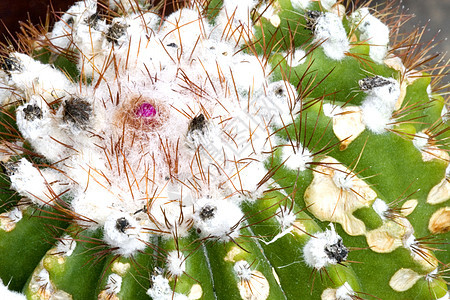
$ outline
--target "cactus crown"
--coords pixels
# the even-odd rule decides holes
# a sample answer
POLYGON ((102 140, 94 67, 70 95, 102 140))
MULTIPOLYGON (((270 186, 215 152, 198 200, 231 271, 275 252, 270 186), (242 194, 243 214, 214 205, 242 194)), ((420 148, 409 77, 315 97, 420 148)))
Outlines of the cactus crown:
POLYGON ((8 292, 9 297, 36 299, 300 299, 357 299, 371 297, 386 299, 448 299, 445 276, 448 253, 440 240, 448 238, 450 211, 448 205, 450 187, 447 107, 439 78, 447 66, 441 65, 418 70, 431 59, 416 39, 420 30, 404 38, 397 32, 402 17, 388 23, 390 6, 378 13, 364 6, 357 9, 334 0, 218 1, 187 1, 167 13, 168 5, 151 5, 146 1, 110 1, 108 7, 93 0, 77 1, 50 29, 38 33, 25 54, 8 50, 2 60, 0 75, 0 100, 3 104, 2 141, 5 195, 3 199, 0 238, 0 277, 10 289, 25 293, 8 292))

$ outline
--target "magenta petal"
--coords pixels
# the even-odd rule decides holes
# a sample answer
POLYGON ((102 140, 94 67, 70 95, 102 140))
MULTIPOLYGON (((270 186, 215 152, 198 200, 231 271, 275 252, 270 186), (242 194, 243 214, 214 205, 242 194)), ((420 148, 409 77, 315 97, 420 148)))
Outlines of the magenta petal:
POLYGON ((136 115, 137 117, 146 118, 154 117, 156 114, 156 109, 152 104, 148 103, 142 103, 136 111, 136 115))

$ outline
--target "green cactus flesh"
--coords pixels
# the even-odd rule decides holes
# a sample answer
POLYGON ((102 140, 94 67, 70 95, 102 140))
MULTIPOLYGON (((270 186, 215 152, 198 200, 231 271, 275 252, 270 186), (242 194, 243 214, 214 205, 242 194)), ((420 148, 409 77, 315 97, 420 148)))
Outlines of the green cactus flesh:
POLYGON ((1 142, 3 171, 0 240, 0 292, 8 299, 291 299, 449 299, 446 280, 449 258, 447 246, 450 217, 449 129, 445 87, 438 85, 446 65, 422 66, 431 60, 417 38, 419 31, 404 37, 397 32, 399 22, 389 7, 379 12, 330 0, 220 1, 192 1, 168 13, 166 7, 133 1, 111 1, 108 8, 92 0, 76 2, 49 30, 41 32, 22 53, 4 49, 0 74, 0 99, 2 103, 1 142))

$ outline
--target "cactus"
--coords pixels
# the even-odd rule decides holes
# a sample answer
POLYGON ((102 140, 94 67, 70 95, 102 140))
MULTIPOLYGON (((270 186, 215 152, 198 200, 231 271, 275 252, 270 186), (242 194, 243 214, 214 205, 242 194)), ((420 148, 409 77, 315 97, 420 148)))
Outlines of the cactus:
POLYGON ((2 103, 1 142, 3 168, 0 243, 0 288, 7 299, 340 299, 449 299, 445 277, 449 260, 445 242, 449 235, 450 206, 449 130, 445 87, 439 84, 447 66, 440 61, 430 66, 433 57, 428 54, 434 43, 420 43, 420 29, 408 35, 398 33, 405 16, 387 6, 376 11, 364 6, 344 5, 333 0, 215 1, 187 1, 182 4, 148 4, 153 1, 110 1, 109 5, 87 0, 76 2, 51 28, 30 28, 29 37, 22 37, 20 51, 3 48, 0 99, 2 103))

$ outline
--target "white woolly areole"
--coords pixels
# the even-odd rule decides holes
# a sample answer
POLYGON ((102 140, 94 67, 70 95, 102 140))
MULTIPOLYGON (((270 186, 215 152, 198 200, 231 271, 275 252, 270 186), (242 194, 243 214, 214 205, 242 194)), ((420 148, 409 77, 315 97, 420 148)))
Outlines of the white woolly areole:
POLYGON ((155 275, 157 276, 152 276, 151 288, 148 289, 146 293, 154 300, 167 300, 171 299, 176 300, 187 300, 188 298, 186 295, 178 293, 174 293, 171 289, 170 285, 169 284, 169 280, 164 277, 161 275, 155 275))
POLYGON ((386 133, 386 129, 392 127, 390 125, 392 114, 395 108, 395 105, 400 95, 400 84, 393 78, 386 78, 378 76, 385 80, 386 84, 372 88, 366 91, 368 95, 362 103, 361 108, 363 117, 363 121, 368 129, 377 134, 386 133))
POLYGON ((425 277, 426 280, 429 281, 433 281, 435 279, 437 274, 438 274, 439 268, 435 268, 434 270, 428 273, 425 277))
POLYGON ((49 102, 49 103, 59 98, 64 96, 72 89, 72 85, 64 73, 50 66, 37 61, 25 54, 14 52, 10 56, 18 60, 23 70, 14 71, 10 72, 10 80, 9 84, 15 86, 18 90, 23 92, 27 96, 29 97, 34 94, 38 95, 49 102))
POLYGON ((104 241, 109 244, 113 248, 118 248, 114 250, 116 253, 127 257, 140 250, 144 250, 146 246, 145 243, 149 238, 149 234, 144 232, 144 230, 133 217, 125 214, 114 214, 109 216, 104 226, 104 241))
POLYGON ((308 266, 316 269, 320 269, 327 266, 331 264, 336 264, 337 260, 333 257, 329 257, 325 250, 328 247, 339 243, 343 240, 336 232, 334 227, 332 223, 330 223, 330 229, 328 229, 324 232, 314 234, 314 237, 311 237, 303 249, 303 257, 305 262, 308 266))
POLYGON ((353 22, 357 27, 361 34, 360 39, 363 40, 367 40, 370 45, 370 51, 369 55, 374 61, 381 64, 386 56, 388 50, 389 38, 389 28, 378 19, 370 14, 368 7, 364 7, 354 12, 351 16, 353 22))
POLYGON ((186 264, 186 257, 181 252, 174 250, 169 253, 166 259, 166 267, 172 276, 180 276, 185 272, 186 264))
POLYGON ((333 177, 333 181, 337 187, 346 191, 350 191, 353 187, 353 175, 351 174, 345 173, 347 172, 335 171, 333 177))
POLYGON ((311 1, 312 0, 291 0, 291 4, 293 8, 299 10, 303 10, 307 8, 310 5, 311 1))
POLYGON ((411 255, 415 255, 415 253, 412 249, 412 246, 417 243, 417 241, 413 233, 409 233, 411 234, 406 234, 403 238, 403 246, 411 251, 411 255))
POLYGON ((419 150, 421 151, 426 147, 428 143, 429 137, 426 133, 422 132, 419 132, 418 134, 417 132, 412 141, 414 146, 419 150))
POLYGON ((77 244, 75 240, 70 236, 68 235, 64 235, 59 241, 57 244, 55 252, 59 255, 66 257, 70 256, 73 252, 75 249, 77 244))
POLYGON ((346 282, 336 290, 336 299, 339 300, 352 300, 355 298, 351 297, 355 295, 355 293, 351 287, 348 282, 346 282))
POLYGON ((34 165, 24 158, 22 158, 19 162, 14 165, 12 175, 10 174, 11 188, 17 191, 21 195, 30 199, 34 203, 41 206, 50 202, 55 198, 54 194, 58 195, 60 191, 56 182, 53 186, 49 183, 53 183, 59 179, 56 171, 49 169, 44 169, 40 170, 33 166, 34 165))
POLYGON ((284 166, 292 170, 298 170, 303 172, 307 169, 307 165, 313 161, 313 157, 310 151, 306 148, 301 145, 295 149, 290 145, 286 145, 286 146, 282 148, 282 161, 285 161, 284 166))
POLYGON ((386 220, 386 212, 388 211, 389 207, 384 201, 378 198, 376 198, 372 205, 372 207, 377 214, 379 215, 382 220, 386 220))
POLYGON ((331 118, 341 113, 342 113, 343 110, 342 110, 341 106, 335 105, 328 103, 327 103, 323 105, 323 111, 324 115, 331 118))
POLYGON ((278 207, 275 217, 282 227, 282 230, 286 230, 284 229, 291 227, 292 225, 296 220, 296 216, 294 212, 289 208, 285 206, 283 206, 279 208, 278 207))
POLYGON ((240 280, 244 280, 247 281, 251 280, 252 274, 251 268, 247 261, 241 260, 237 262, 234 265, 233 269, 235 273, 240 280))
POLYGON ((61 19, 54 24, 52 30, 49 34, 49 38, 55 49, 62 49, 67 48, 70 46, 72 35, 72 30, 77 27, 89 17, 96 12, 97 2, 96 0, 85 0, 77 2, 68 9, 61 17, 61 19))
POLYGON ((298 48, 300 49, 297 49, 293 52, 287 54, 286 60, 288 65, 291 67, 296 67, 306 62, 306 52, 302 49, 298 48))
POLYGON ((345 57, 345 53, 349 51, 349 42, 347 38, 347 34, 343 26, 341 19, 335 14, 326 12, 328 13, 323 14, 317 18, 316 23, 314 27, 314 42, 320 42, 326 56, 334 60, 341 60, 345 57))
POLYGON ((205 198, 198 199, 194 206, 194 213, 193 218, 195 227, 199 230, 202 237, 208 237, 217 238, 222 241, 228 241, 232 238, 236 238, 239 234, 242 218, 244 215, 239 206, 231 201, 226 199, 220 200, 205 198))
POLYGON ((27 299, 25 295, 21 293, 14 291, 12 291, 8 290, 8 286, 6 286, 4 285, 2 280, 0 278, 0 298, 10 300, 25 300, 27 299))
POLYGON ((8 212, 8 217, 12 222, 16 223, 20 221, 23 217, 22 211, 17 207, 14 207, 13 209, 8 212))
POLYGON ((113 273, 108 276, 107 283, 105 287, 105 291, 109 294, 117 294, 120 292, 122 283, 122 277, 119 275, 115 273, 113 273))

